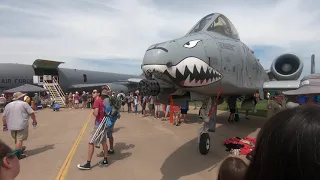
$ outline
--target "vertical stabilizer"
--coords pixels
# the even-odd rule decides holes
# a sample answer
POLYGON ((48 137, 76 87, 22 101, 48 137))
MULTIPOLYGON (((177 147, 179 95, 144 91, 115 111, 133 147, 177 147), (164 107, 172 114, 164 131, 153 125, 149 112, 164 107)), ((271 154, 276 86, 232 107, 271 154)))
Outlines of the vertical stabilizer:
POLYGON ((311 74, 314 74, 315 72, 315 56, 313 53, 311 56, 311 74))

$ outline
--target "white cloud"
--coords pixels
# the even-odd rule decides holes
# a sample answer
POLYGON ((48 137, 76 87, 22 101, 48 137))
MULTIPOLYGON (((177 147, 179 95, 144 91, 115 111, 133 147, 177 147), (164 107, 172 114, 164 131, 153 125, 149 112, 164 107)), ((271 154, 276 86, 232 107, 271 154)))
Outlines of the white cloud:
MULTIPOLYGON (((316 49, 320 44, 320 35, 316 34, 320 31, 320 14, 315 1, 290 0, 274 1, 246 1, 236 0, 216 2, 207 0, 199 2, 186 0, 178 1, 126 0, 106 1, 98 0, 60 1, 31 0, 27 2, 18 0, 3 2, 0 6, 0 62, 6 62, 11 61, 21 63, 29 63, 38 58, 66 61, 66 66, 69 66, 88 69, 87 65, 75 64, 74 60, 80 58, 91 59, 108 59, 117 58, 142 59, 146 49, 152 44, 165 41, 185 35, 190 28, 201 18, 207 14, 214 12, 220 12, 229 17, 239 31, 241 40, 251 46, 275 46, 280 47, 282 52, 292 52, 303 58, 309 57, 313 53, 320 54, 320 50, 316 49), (310 42, 314 45, 309 48, 307 47, 310 42)), ((276 52, 262 58, 266 67, 280 52, 276 52)), ((307 65, 310 59, 304 59, 307 65)))

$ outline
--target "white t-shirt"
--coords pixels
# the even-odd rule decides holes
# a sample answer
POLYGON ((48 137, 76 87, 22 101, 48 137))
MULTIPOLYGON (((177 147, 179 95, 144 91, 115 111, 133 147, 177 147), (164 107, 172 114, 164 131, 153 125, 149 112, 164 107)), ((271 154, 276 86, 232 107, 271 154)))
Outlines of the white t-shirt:
POLYGON ((138 105, 138 97, 136 96, 134 96, 134 105, 138 105))
POLYGON ((16 100, 7 104, 2 115, 6 117, 7 126, 9 130, 20 130, 24 129, 28 127, 28 121, 30 117, 30 113, 31 115, 34 111, 33 110, 28 103, 25 102, 20 100, 16 100))

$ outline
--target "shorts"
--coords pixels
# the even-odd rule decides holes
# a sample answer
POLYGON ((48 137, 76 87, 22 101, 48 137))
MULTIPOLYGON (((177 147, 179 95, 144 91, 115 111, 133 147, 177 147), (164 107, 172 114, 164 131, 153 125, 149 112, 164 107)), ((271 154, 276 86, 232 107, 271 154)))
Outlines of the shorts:
POLYGON ((154 110, 155 108, 154 104, 149 104, 149 108, 150 110, 154 110))
POLYGON ((160 105, 155 105, 155 111, 160 111, 160 105))
POLYGON ((170 105, 167 105, 166 107, 166 111, 169 112, 170 112, 170 105))
POLYGON ((187 114, 187 111, 189 110, 181 109, 181 114, 187 114))
POLYGON ((114 124, 113 126, 108 128, 107 133, 107 138, 112 138, 113 136, 112 135, 114 131, 114 124))
POLYGON ((235 113, 236 111, 236 109, 230 109, 230 113, 235 113))
POLYGON ((75 100, 75 104, 79 104, 79 100, 75 100))
MULTIPOLYGON (((91 137, 89 143, 90 144, 94 144, 93 140, 93 136, 95 133, 98 127, 99 126, 94 126, 91 132, 91 137)), ((103 136, 103 138, 101 142, 101 143, 105 143, 106 141, 106 136, 103 136)))
POLYGON ((14 138, 17 143, 17 141, 21 142, 24 141, 28 139, 28 127, 24 128, 26 129, 18 130, 11 130, 11 134, 12 138, 14 138))

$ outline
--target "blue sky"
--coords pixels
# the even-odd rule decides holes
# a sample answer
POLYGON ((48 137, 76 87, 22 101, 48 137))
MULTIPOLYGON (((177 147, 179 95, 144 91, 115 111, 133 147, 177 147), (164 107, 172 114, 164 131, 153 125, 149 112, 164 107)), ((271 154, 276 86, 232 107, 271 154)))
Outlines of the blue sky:
MULTIPOLYGON (((231 0, 221 1, 203 0, 199 1, 183 0, 170 1, 166 0, 65 0, 50 1, 46 0, 0 0, 0 62, 9 62, 31 64, 36 58, 48 59, 67 62, 61 66, 75 68, 114 72, 123 72, 127 74, 141 74, 140 66, 145 50, 152 44, 183 36, 201 17, 213 12, 219 12, 225 14, 233 23, 239 32, 241 40, 254 50, 263 66, 268 69, 275 58, 284 53, 294 53, 304 61, 304 74, 310 73, 310 57, 312 53, 320 56, 320 2, 308 0, 231 0)), ((317 71, 320 72, 319 61, 317 71)))

